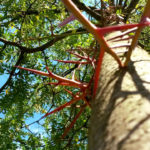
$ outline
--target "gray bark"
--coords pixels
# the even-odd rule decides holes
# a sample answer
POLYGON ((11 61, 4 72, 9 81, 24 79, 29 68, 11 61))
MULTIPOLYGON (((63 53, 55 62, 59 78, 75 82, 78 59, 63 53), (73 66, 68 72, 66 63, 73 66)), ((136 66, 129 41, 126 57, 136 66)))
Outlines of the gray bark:
POLYGON ((100 76, 99 81, 99 85, 95 99, 92 100, 92 112, 89 131, 89 150, 150 150, 150 55, 144 50, 137 46, 132 55, 131 61, 128 67, 123 69, 119 69, 117 64, 114 60, 110 55, 106 54, 105 55, 100 76))

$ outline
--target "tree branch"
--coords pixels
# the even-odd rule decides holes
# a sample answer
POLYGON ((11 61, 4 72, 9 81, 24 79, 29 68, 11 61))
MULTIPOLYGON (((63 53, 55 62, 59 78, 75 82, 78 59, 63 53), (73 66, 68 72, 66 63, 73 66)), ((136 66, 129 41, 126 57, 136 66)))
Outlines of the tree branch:
POLYGON ((87 6, 83 3, 78 0, 72 0, 80 10, 83 10, 97 20, 101 20, 101 15, 94 11, 89 7, 87 6))
MULTIPOLYGON (((34 48, 28 48, 19 44, 15 42, 8 41, 2 38, 0 38, 0 41, 8 45, 14 46, 19 48, 23 53, 33 53, 41 51, 43 51, 53 45, 57 42, 69 36, 70 35, 72 35, 72 30, 68 31, 62 34, 57 36, 53 39, 49 41, 41 46, 34 48)), ((75 34, 84 34, 88 32, 84 29, 81 28, 77 30, 75 34)))
MULTIPOLYGON (((4 90, 11 80, 12 77, 16 69, 16 67, 13 67, 11 72, 10 73, 10 74, 7 80, 4 85, 0 88, 0 93, 4 90)), ((15 65, 16 66, 18 66, 21 62, 23 58, 24 53, 22 51, 18 59, 18 60, 15 65)))

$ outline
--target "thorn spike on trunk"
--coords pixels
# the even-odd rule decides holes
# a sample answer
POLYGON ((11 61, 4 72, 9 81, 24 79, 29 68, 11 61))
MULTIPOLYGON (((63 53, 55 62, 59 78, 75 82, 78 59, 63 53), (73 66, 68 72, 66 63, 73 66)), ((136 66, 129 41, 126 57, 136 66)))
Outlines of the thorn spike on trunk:
POLYGON ((137 27, 142 27, 146 26, 150 24, 149 22, 141 22, 143 23, 134 24, 130 24, 120 25, 105 27, 101 28, 97 28, 97 32, 99 32, 99 34, 104 35, 107 33, 115 31, 118 31, 130 29, 137 27))
POLYGON ((130 36, 126 38, 123 38, 115 40, 116 39, 112 40, 112 42, 116 42, 128 40, 133 39, 134 36, 130 36))
POLYGON ((63 19, 63 23, 62 21, 58 26, 58 27, 62 27, 71 22, 77 19, 76 18, 72 13, 69 17, 64 20, 63 19))
POLYGON ((126 48, 130 47, 130 44, 125 44, 127 45, 118 45, 110 48, 113 49, 125 47, 128 47, 126 48))
POLYGON ((139 28, 136 27, 132 29, 130 29, 124 32, 117 36, 111 38, 106 41, 111 41, 115 39, 124 37, 124 36, 129 34, 130 33, 134 32, 139 28))
POLYGON ((81 97, 73 99, 72 100, 58 107, 54 110, 50 112, 45 114, 42 118, 42 119, 50 115, 59 111, 72 104, 81 99, 79 98, 81 97))
POLYGON ((102 62, 104 56, 104 52, 105 52, 103 48, 101 48, 101 49, 98 60, 95 72, 94 77, 94 83, 93 96, 97 95, 96 94, 96 93, 98 86, 98 82, 100 74, 102 62))
POLYGON ((70 91, 66 89, 63 89, 72 96, 74 97, 75 95, 70 91))
POLYGON ((49 74, 44 72, 33 69, 21 67, 22 66, 14 66, 16 67, 23 70, 29 71, 36 74, 49 77, 49 74))
POLYGON ((63 136, 62 134, 62 139, 66 136, 72 127, 73 127, 77 120, 80 116, 84 110, 86 106, 85 104, 80 110, 77 115, 76 115, 74 119, 71 123, 65 130, 63 136))

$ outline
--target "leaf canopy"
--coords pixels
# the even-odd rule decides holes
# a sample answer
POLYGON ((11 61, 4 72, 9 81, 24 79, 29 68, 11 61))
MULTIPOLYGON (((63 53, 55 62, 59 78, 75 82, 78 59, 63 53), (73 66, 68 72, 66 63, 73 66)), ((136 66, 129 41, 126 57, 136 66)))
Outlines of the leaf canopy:
MULTIPOLYGON (((65 64, 54 60, 71 60, 78 61, 79 59, 74 55, 67 52, 67 50, 73 50, 81 55, 84 53, 92 57, 94 49, 98 50, 98 46, 93 36, 85 30, 85 28, 76 20, 67 24, 63 27, 59 27, 59 24, 66 18, 71 15, 61 1, 55 0, 0 0, 0 80, 6 80, 4 84, 0 84, 0 149, 15 149, 19 148, 26 149, 50 149, 54 150, 63 149, 87 149, 87 136, 90 113, 91 110, 87 107, 67 136, 63 139, 60 138, 65 129, 70 123, 79 111, 81 109, 77 108, 84 102, 80 101, 59 112, 49 116, 42 120, 38 120, 46 113, 67 102, 72 99, 72 96, 65 91, 65 88, 72 91, 74 93, 79 92, 77 88, 49 85, 48 82, 57 82, 54 79, 36 75, 30 72, 20 70, 15 67, 19 65, 28 68, 36 69, 42 71, 47 72, 46 67, 47 65, 51 71, 61 76, 66 76, 67 78, 71 78, 76 64, 65 64), (82 49, 82 52, 76 49, 82 49)), ((107 26, 122 23, 134 23, 139 21, 142 14, 145 1, 141 0, 102 0, 85 0, 87 1, 72 0, 90 21, 99 26, 107 26)), ((75 75, 81 82, 89 82, 92 76, 94 71, 91 65, 87 64, 77 69, 75 75)), ((141 38, 139 44, 149 51, 149 37, 149 28, 145 28, 141 35, 141 38)))

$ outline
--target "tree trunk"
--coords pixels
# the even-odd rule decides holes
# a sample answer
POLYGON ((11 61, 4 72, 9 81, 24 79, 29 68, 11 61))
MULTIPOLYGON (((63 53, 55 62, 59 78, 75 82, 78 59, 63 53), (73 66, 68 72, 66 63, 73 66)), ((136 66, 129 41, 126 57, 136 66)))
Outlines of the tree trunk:
POLYGON ((105 55, 99 80, 99 86, 95 98, 92 102, 92 112, 90 124, 89 135, 89 150, 150 150, 150 55, 140 47, 137 47, 134 51, 132 55, 131 62, 127 68, 119 69, 117 64, 111 56, 105 53, 105 55))

